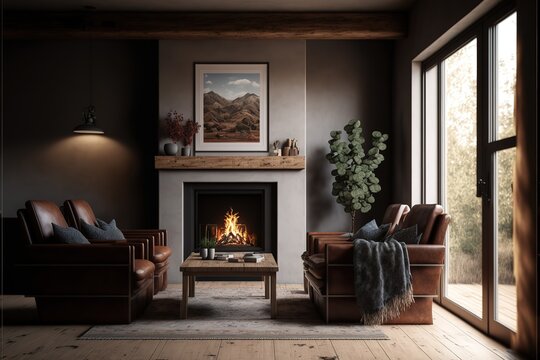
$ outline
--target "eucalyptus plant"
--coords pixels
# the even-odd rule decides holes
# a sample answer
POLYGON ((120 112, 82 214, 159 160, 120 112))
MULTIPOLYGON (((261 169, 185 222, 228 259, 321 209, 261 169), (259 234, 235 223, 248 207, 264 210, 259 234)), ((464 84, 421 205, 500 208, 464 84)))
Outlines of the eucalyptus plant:
POLYGON ((385 158, 381 153, 388 147, 385 143, 388 139, 388 134, 384 134, 379 131, 372 131, 372 146, 366 154, 363 147, 365 140, 360 120, 352 119, 343 127, 347 136, 345 140, 341 139, 342 131, 338 130, 330 133, 331 139, 328 141, 330 145, 330 151, 326 156, 330 163, 336 166, 331 173, 335 180, 332 185, 332 195, 336 197, 336 201, 344 207, 344 211, 351 214, 352 222, 352 230, 354 233, 354 223, 357 210, 363 213, 370 211, 375 200, 374 194, 381 191, 380 181, 374 173, 385 158))

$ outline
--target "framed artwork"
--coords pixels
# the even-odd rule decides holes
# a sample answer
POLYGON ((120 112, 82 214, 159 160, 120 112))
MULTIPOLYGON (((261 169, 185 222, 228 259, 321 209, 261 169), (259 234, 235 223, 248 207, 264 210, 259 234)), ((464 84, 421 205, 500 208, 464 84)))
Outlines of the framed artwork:
POLYGON ((201 125, 201 129, 196 136, 195 150, 202 152, 268 152, 268 63, 246 64, 220 64, 196 63, 194 71, 195 77, 195 120, 201 125))

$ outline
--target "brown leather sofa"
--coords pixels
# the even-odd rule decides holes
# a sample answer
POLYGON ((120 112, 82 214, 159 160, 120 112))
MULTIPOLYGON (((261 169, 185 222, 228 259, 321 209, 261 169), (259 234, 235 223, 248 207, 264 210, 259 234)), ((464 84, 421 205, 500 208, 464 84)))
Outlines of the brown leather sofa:
MULTIPOLYGON (((422 235, 419 245, 407 245, 413 284, 413 292, 415 303, 398 317, 386 323, 391 324, 432 324, 432 303, 433 297, 437 297, 440 281, 440 276, 445 257, 445 248, 444 244, 446 231, 450 222, 450 216, 444 213, 442 207, 438 205, 427 205, 423 204, 414 206, 402 221, 402 227, 406 228, 417 224, 418 230, 422 235)), ((316 305, 327 322, 334 321, 361 321, 361 317, 356 301, 354 286, 353 259, 353 242, 340 240, 336 237, 328 237, 319 241, 315 247, 314 251, 325 250, 321 253, 315 253, 307 258, 305 262, 305 273, 308 283, 310 297, 316 305)))
MULTIPOLYGON (((350 243, 349 237, 343 236, 346 232, 308 232, 306 236, 306 251, 302 255, 302 259, 304 262, 304 288, 305 292, 309 292, 308 279, 307 281, 306 273, 311 265, 313 264, 312 260, 319 262, 324 259, 325 245, 329 243, 350 243), (315 254, 321 254, 316 258, 310 259, 309 257, 315 254)), ((395 227, 403 220, 405 216, 410 210, 409 205, 399 204, 390 204, 385 211, 381 224, 391 224, 388 232, 390 233, 394 231, 395 227)))
MULTIPOLYGON (((172 252, 170 247, 167 246, 167 234, 165 230, 149 229, 141 229, 135 230, 121 229, 126 239, 132 239, 144 237, 148 239, 149 243, 146 249, 147 259, 151 261, 155 266, 154 279, 154 294, 166 289, 168 282, 167 276, 168 266, 168 260, 172 252)), ((90 204, 84 200, 68 200, 64 202, 64 210, 69 224, 75 228, 80 229, 80 224, 82 220, 88 224, 97 225, 96 217, 90 204)))
POLYGON ((114 242, 88 240, 92 244, 76 245, 55 243, 52 222, 64 228, 68 225, 59 207, 54 203, 47 201, 27 201, 25 209, 18 210, 18 217, 26 244, 20 258, 15 266, 24 280, 23 292, 25 296, 35 297, 39 319, 44 322, 97 324, 128 323, 142 313, 153 297, 153 281, 154 265, 149 261, 142 259, 145 239, 114 242))

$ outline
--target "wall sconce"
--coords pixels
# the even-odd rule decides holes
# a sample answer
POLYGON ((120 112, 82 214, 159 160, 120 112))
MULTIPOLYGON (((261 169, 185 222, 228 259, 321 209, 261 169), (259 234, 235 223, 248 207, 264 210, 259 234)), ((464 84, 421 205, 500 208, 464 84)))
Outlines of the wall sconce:
POLYGON ((96 118, 95 111, 95 106, 90 105, 83 114, 83 123, 77 126, 73 129, 73 133, 84 134, 104 134, 104 131, 100 128, 96 126, 95 122, 96 118))

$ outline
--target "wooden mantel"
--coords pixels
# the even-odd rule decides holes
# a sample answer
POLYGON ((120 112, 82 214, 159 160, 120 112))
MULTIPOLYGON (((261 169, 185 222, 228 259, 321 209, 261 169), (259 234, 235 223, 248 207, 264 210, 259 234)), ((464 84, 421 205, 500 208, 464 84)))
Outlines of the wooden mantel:
POLYGON ((155 168, 159 170, 300 170, 305 169, 305 156, 188 156, 155 156, 155 168))

